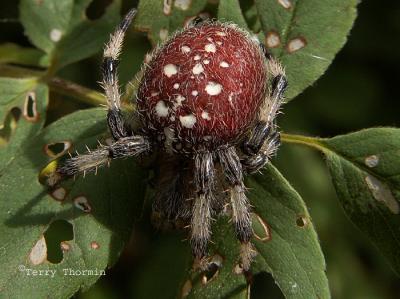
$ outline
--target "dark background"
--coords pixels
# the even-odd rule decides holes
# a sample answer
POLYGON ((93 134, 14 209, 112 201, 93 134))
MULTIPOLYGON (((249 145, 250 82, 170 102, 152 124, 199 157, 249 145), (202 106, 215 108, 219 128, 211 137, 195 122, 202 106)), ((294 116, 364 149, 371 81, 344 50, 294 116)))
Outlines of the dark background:
MULTIPOLYGON (((280 118, 279 122, 283 131, 314 136, 328 137, 346 133, 373 126, 400 126, 400 101, 398 93, 400 74, 400 2, 392 0, 365 0, 359 6, 359 15, 346 45, 337 56, 328 70, 313 86, 284 107, 284 113, 280 118)), ((307 204, 317 230, 327 263, 327 271, 333 298, 367 299, 371 298, 400 298, 400 281, 376 249, 350 222, 344 215, 338 202, 328 174, 323 163, 323 157, 312 150, 284 144, 274 162, 303 197, 307 204)), ((138 294, 134 286, 142 280, 143 270, 151 255, 151 248, 158 245, 165 237, 154 231, 145 218, 135 230, 132 241, 117 264, 89 291, 75 296, 79 298, 151 298, 150 294, 138 294)), ((146 52, 151 48, 144 34, 130 32, 123 54, 120 71, 123 84, 131 79, 138 70, 146 52)), ((18 1, 2 0, 0 4, 0 43, 5 41, 17 43, 24 46, 30 46, 29 41, 24 37, 22 27, 18 22, 18 1)), ((98 68, 101 57, 99 55, 67 67, 57 75, 98 90, 99 73, 98 68)), ((52 94, 49 112, 49 122, 63 115, 85 107, 68 98, 52 94)), ((261 294, 267 292, 269 298, 280 298, 279 292, 272 284, 270 277, 260 277, 256 281, 251 298, 264 298, 261 294)), ((105 6, 110 1, 96 1, 89 7, 88 14, 91 19, 100 16, 105 6)), ((136 5, 136 1, 124 1, 124 10, 136 5)))

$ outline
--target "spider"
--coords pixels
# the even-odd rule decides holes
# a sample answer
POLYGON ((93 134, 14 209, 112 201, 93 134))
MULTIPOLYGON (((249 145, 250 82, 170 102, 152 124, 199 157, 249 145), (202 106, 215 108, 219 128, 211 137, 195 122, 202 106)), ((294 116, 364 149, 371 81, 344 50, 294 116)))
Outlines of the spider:
POLYGON ((122 115, 117 69, 124 36, 137 11, 133 8, 124 18, 105 46, 102 67, 102 84, 107 100, 107 123, 114 141, 110 145, 102 146, 85 154, 72 157, 56 168, 50 186, 62 179, 93 171, 114 159, 151 154, 155 156, 159 166, 156 171, 156 193, 153 205, 153 219, 189 223, 191 249, 196 260, 205 260, 207 252, 207 245, 211 237, 211 219, 224 211, 231 215, 235 233, 241 244, 241 265, 247 271, 255 252, 250 242, 253 235, 249 202, 243 180, 245 175, 259 171, 276 152, 280 144, 280 135, 277 129, 276 118, 283 100, 283 95, 287 85, 284 71, 279 62, 269 55, 264 47, 247 33, 231 23, 211 22, 196 22, 176 34, 152 52, 151 60, 143 66, 143 73, 136 96, 136 116, 141 124, 139 129, 133 129, 122 115))

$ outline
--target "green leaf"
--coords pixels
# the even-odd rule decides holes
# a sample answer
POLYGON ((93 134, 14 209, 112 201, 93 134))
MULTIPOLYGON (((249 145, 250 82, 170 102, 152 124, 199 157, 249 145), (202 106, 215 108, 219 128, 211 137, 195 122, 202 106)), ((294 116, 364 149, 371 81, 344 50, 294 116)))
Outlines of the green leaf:
POLYGON ((132 282, 132 298, 148 299, 161 298, 180 298, 181 291, 186 277, 189 263, 192 258, 188 242, 183 242, 185 235, 181 233, 175 233, 158 232, 155 239, 149 245, 149 249, 146 254, 144 263, 140 268, 138 277, 132 282), (153 285, 157 285, 156 289, 153 285))
POLYGON ((220 0, 218 8, 218 19, 222 21, 228 21, 233 22, 238 25, 242 28, 248 30, 248 27, 245 19, 242 13, 239 2, 238 0, 220 0))
POLYGON ((340 201, 347 215, 358 228, 365 233, 386 257, 394 270, 400 275, 400 259, 399 255, 400 247, 400 203, 400 129, 392 128, 373 128, 346 135, 338 136, 331 139, 323 139, 318 142, 325 147, 326 160, 336 190, 340 201))
POLYGON ((182 28, 189 19, 199 14, 205 7, 207 3, 207 0, 178 0, 174 1, 144 0, 140 0, 138 7, 138 13, 135 20, 134 25, 137 30, 148 32, 148 36, 153 45, 166 40, 169 36, 173 35, 175 31, 182 28))
POLYGON ((210 257, 211 261, 220 266, 215 273, 206 273, 192 272, 189 279, 191 283, 192 287, 187 297, 188 298, 247 298, 247 283, 243 274, 238 274, 234 273, 239 261, 240 250, 238 240, 236 239, 232 224, 228 221, 227 217, 220 216, 217 222, 213 225, 212 232, 212 242, 210 245, 210 257), (207 279, 204 278, 207 274, 207 279))
POLYGON ((92 21, 87 18, 85 11, 92 0, 77 0, 49 1, 21 0, 20 5, 20 18, 25 30, 25 33, 34 45, 47 53, 53 69, 57 69, 90 56, 99 51, 120 19, 119 13, 120 5, 120 1, 115 0, 109 6, 102 17, 96 20, 92 21))
POLYGON ((329 1, 311 0, 255 0, 263 31, 258 35, 273 55, 281 61, 286 70, 289 83, 288 91, 286 95, 288 100, 293 98, 314 82, 324 73, 336 54, 343 46, 355 19, 358 0, 333 0, 329 1))
POLYGON ((299 195, 276 169, 271 165, 265 169, 264 173, 248 180, 249 196, 251 202, 254 207, 253 228, 259 238, 255 238, 254 244, 259 254, 257 261, 253 266, 255 271, 265 271, 270 273, 286 298, 330 298, 328 283, 325 272, 325 263, 314 227, 311 222, 310 216, 302 199, 299 195))
MULTIPOLYGON (((106 131, 106 112, 102 109, 91 109, 74 113, 57 121, 44 129, 7 168, 0 180, 0 193, 2 197, 0 204, 0 262, 2 269, 0 276, 0 287, 3 296, 9 298, 37 297, 69 298, 80 289, 86 289, 98 279, 100 271, 113 264, 117 259, 130 235, 133 223, 140 216, 145 189, 146 172, 140 170, 132 160, 112 161, 110 169, 101 169, 97 176, 89 175, 65 182, 63 186, 66 196, 59 188, 51 192, 47 188, 39 183, 38 177, 41 170, 52 158, 46 145, 59 143, 63 145, 62 149, 85 151, 85 143, 91 148, 96 148, 97 140, 108 138, 106 131), (43 238, 47 237, 46 231, 54 220, 65 220, 73 226, 73 240, 63 242, 63 258, 60 263, 50 263, 46 258, 46 248, 50 250, 49 246, 44 246, 43 238), (27 269, 55 271, 54 277, 44 275, 34 277, 28 275, 27 269), (63 269, 82 270, 92 270, 92 274, 71 276, 64 273, 63 269), (90 209, 84 213, 73 200, 79 198, 87 200, 90 209)), ((53 240, 45 240, 47 245, 53 240)))
POLYGON ((0 45, 0 63, 13 63, 22 65, 37 66, 47 66, 45 59, 43 59, 44 54, 42 51, 32 48, 25 48, 13 43, 4 43, 0 45))
POLYGON ((18 79, 12 78, 0 78, 0 88, 1 92, 0 97, 0 134, 2 141, 0 147, 0 173, 15 157, 19 155, 20 148, 24 147, 28 140, 36 136, 39 131, 44 125, 46 117, 46 111, 48 104, 48 89, 46 85, 39 83, 37 78, 18 79), (10 112, 13 108, 14 113, 10 112), (19 118, 16 121, 15 117, 19 118))

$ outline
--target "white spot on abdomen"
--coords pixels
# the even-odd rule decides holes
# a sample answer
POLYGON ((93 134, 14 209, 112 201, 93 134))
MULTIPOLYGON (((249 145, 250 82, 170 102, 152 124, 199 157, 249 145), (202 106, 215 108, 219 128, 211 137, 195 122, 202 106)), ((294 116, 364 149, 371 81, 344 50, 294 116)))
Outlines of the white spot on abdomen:
POLYGON ((194 75, 197 75, 203 72, 204 70, 204 69, 202 65, 203 64, 198 63, 193 67, 192 71, 194 75))
POLYGON ((167 117, 169 112, 169 108, 166 106, 165 102, 161 100, 162 101, 158 101, 155 107, 155 110, 158 117, 167 117))
POLYGON ((170 77, 177 74, 178 70, 176 65, 172 64, 168 64, 164 66, 164 74, 168 77, 170 77))
POLYGON ((186 46, 182 46, 181 49, 182 53, 189 53, 191 51, 190 47, 186 46))
POLYGON ((226 61, 222 61, 220 64, 221 67, 224 68, 228 68, 229 66, 229 65, 226 61))
POLYGON ((173 86, 174 89, 178 89, 180 85, 179 83, 175 83, 173 86))
POLYGON ((206 65, 210 63, 210 60, 206 59, 202 62, 206 65))
POLYGON ((213 96, 216 95, 220 94, 222 90, 222 85, 218 83, 211 81, 209 82, 208 82, 205 88, 205 90, 208 94, 213 96))
POLYGON ((201 59, 201 56, 199 55, 195 55, 194 58, 195 62, 196 61, 201 59))
POLYGON ((196 90, 194 90, 190 93, 194 96, 197 96, 198 95, 198 91, 196 90))
POLYGON ((181 116, 179 118, 181 123, 183 127, 190 129, 193 128, 197 120, 195 116, 196 115, 190 114, 189 115, 181 116))
POLYGON ((211 120, 211 119, 208 112, 207 111, 203 111, 201 115, 202 118, 206 120, 211 120))
POLYGON ((62 34, 61 30, 57 29, 52 29, 50 33, 50 38, 53 42, 57 42, 61 40, 62 34))
POLYGON ((211 44, 207 44, 205 47, 205 51, 208 52, 215 53, 216 51, 216 46, 214 44, 210 43, 211 44))

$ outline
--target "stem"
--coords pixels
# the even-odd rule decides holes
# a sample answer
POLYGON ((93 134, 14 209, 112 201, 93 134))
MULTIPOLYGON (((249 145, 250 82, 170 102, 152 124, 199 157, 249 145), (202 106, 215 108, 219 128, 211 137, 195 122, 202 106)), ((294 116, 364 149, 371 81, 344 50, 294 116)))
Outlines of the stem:
POLYGON ((48 83, 51 89, 57 93, 73 97, 83 103, 95 106, 106 105, 106 100, 103 94, 99 92, 93 90, 82 86, 67 80, 56 77, 49 79, 48 83))
POLYGON ((282 133, 281 136, 282 141, 284 142, 303 145, 311 147, 325 153, 329 151, 329 150, 324 144, 320 142, 321 139, 319 138, 300 135, 288 134, 282 133))

